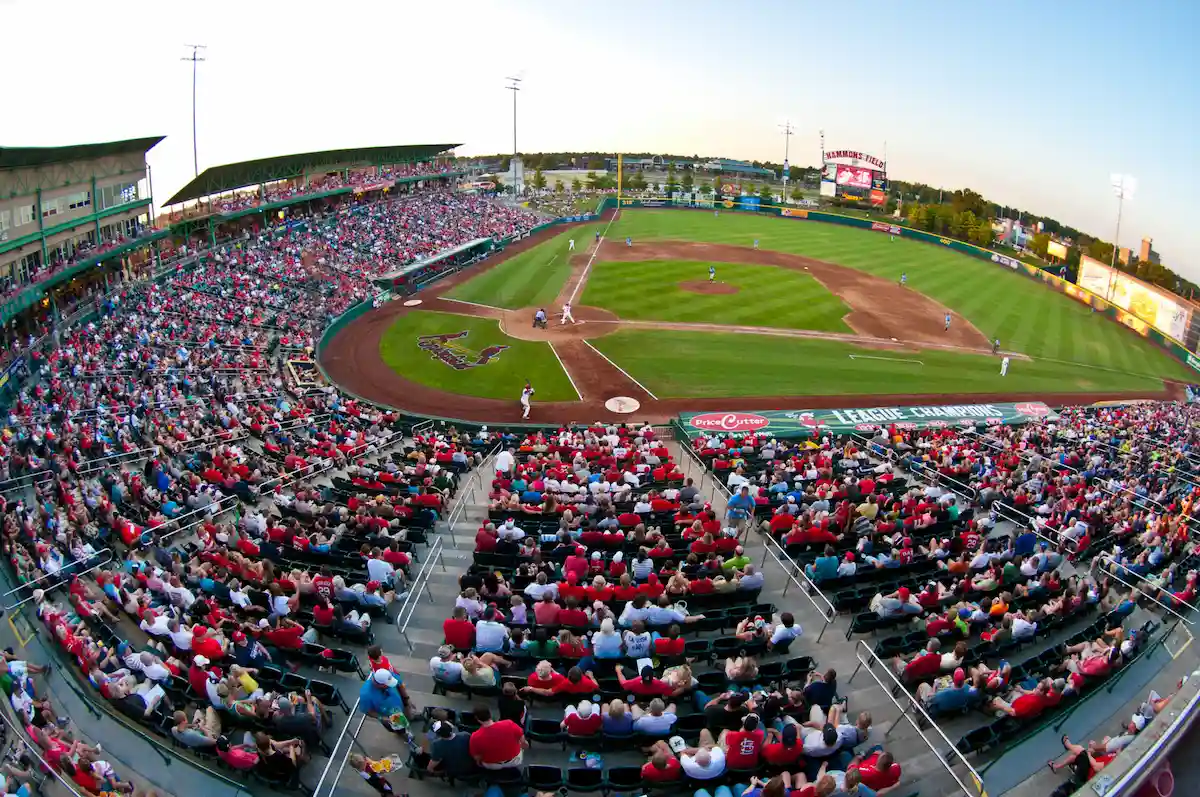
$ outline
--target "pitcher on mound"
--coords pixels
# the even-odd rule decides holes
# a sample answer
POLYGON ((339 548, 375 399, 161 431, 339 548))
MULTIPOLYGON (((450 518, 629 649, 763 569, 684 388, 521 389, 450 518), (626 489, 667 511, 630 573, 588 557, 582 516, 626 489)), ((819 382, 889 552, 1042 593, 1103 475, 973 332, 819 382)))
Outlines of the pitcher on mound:
POLYGON ((528 419, 530 411, 530 399, 534 392, 535 392, 528 380, 527 380, 521 394, 520 403, 523 409, 523 419, 528 419))

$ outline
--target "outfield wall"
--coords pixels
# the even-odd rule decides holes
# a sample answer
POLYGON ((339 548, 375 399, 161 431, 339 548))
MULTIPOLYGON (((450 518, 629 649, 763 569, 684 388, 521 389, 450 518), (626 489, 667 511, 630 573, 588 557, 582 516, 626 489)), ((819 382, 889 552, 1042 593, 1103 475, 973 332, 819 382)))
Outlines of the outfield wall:
MULTIPOLYGON (((900 225, 806 208, 786 206, 760 205, 757 197, 742 197, 756 201, 745 204, 734 200, 719 200, 708 205, 678 204, 672 199, 619 199, 621 207, 697 209, 770 215, 793 219, 828 223, 868 230, 937 245, 978 259, 982 259, 1037 280, 1089 307, 1094 311, 1151 341, 1198 374, 1196 379, 1200 382, 1200 359, 1180 341, 1170 337, 1137 317, 1076 284, 1062 279, 1044 270, 986 248, 948 237, 900 225)), ((615 206, 616 198, 607 198, 601 210, 615 206)))

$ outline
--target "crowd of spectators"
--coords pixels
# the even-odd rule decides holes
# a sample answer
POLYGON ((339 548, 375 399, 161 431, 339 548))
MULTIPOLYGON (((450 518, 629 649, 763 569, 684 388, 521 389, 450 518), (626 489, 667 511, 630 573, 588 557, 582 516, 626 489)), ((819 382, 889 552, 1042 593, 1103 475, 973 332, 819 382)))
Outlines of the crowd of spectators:
POLYGON ((998 720, 963 736, 958 749, 971 752, 1001 743, 1096 688, 1144 651, 1157 622, 1130 623, 1138 604, 1167 619, 1169 610, 1194 605, 1199 558, 1190 536, 1191 512, 1198 494, 1194 405, 1159 402, 1118 407, 1065 409, 1056 417, 1018 427, 947 427, 919 430, 879 427, 875 432, 836 439, 826 434, 811 441, 776 441, 765 435, 707 435, 695 440, 696 453, 710 463, 733 494, 748 499, 760 530, 774 537, 837 608, 856 612, 851 633, 896 632, 875 642, 875 650, 931 716, 955 716, 975 708, 994 713, 998 720), (1062 632, 1065 640, 1017 667, 1008 661, 1018 649, 1062 632), (1094 621, 1069 636, 1072 624, 1091 615, 1094 621))

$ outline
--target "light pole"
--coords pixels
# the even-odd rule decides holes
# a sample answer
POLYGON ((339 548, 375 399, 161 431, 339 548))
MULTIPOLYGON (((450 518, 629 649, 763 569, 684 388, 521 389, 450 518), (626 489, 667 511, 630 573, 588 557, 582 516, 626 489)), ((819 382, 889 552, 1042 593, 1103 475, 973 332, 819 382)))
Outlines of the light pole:
POLYGON ((1110 272, 1106 300, 1111 301, 1116 271, 1117 254, 1119 249, 1119 237, 1124 199, 1132 196, 1136 188, 1136 180, 1132 176, 1119 174, 1111 174, 1110 183, 1118 199, 1118 210, 1112 256, 1110 264, 1110 272))
POLYGON ((193 66, 192 109, 193 133, 193 143, 194 177, 198 175, 197 132, 196 110, 197 106, 197 67, 198 63, 207 60, 197 54, 201 50, 206 49, 206 45, 184 45, 192 49, 192 53, 190 57, 180 58, 184 61, 191 61, 193 66))
POLYGON ((513 151, 512 160, 513 182, 513 190, 515 196, 517 191, 517 94, 520 90, 519 84, 523 81, 518 77, 506 77, 510 84, 505 88, 513 93, 513 151))
POLYGON ((783 183, 783 187, 781 199, 781 204, 786 204, 787 200, 787 186, 789 179, 789 156, 790 138, 795 132, 788 119, 784 124, 779 126, 782 130, 785 137, 785 158, 783 164, 783 173, 782 177, 783 183))

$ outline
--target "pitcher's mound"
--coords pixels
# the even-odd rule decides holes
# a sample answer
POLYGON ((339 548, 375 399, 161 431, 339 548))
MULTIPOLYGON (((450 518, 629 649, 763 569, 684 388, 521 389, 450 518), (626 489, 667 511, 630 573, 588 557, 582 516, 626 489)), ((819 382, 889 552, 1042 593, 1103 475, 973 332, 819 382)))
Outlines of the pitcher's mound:
POLYGON ((737 286, 721 282, 710 282, 706 280, 695 280, 678 283, 681 290, 698 294, 717 295, 726 295, 738 293, 740 289, 737 286))
POLYGON ((537 308, 532 307, 514 311, 505 311, 500 327, 508 336, 523 340, 558 342, 562 340, 596 338, 616 331, 619 320, 615 314, 606 309, 576 305, 572 313, 576 323, 561 324, 561 307, 546 307, 548 321, 546 329, 535 328, 532 322, 537 308))

